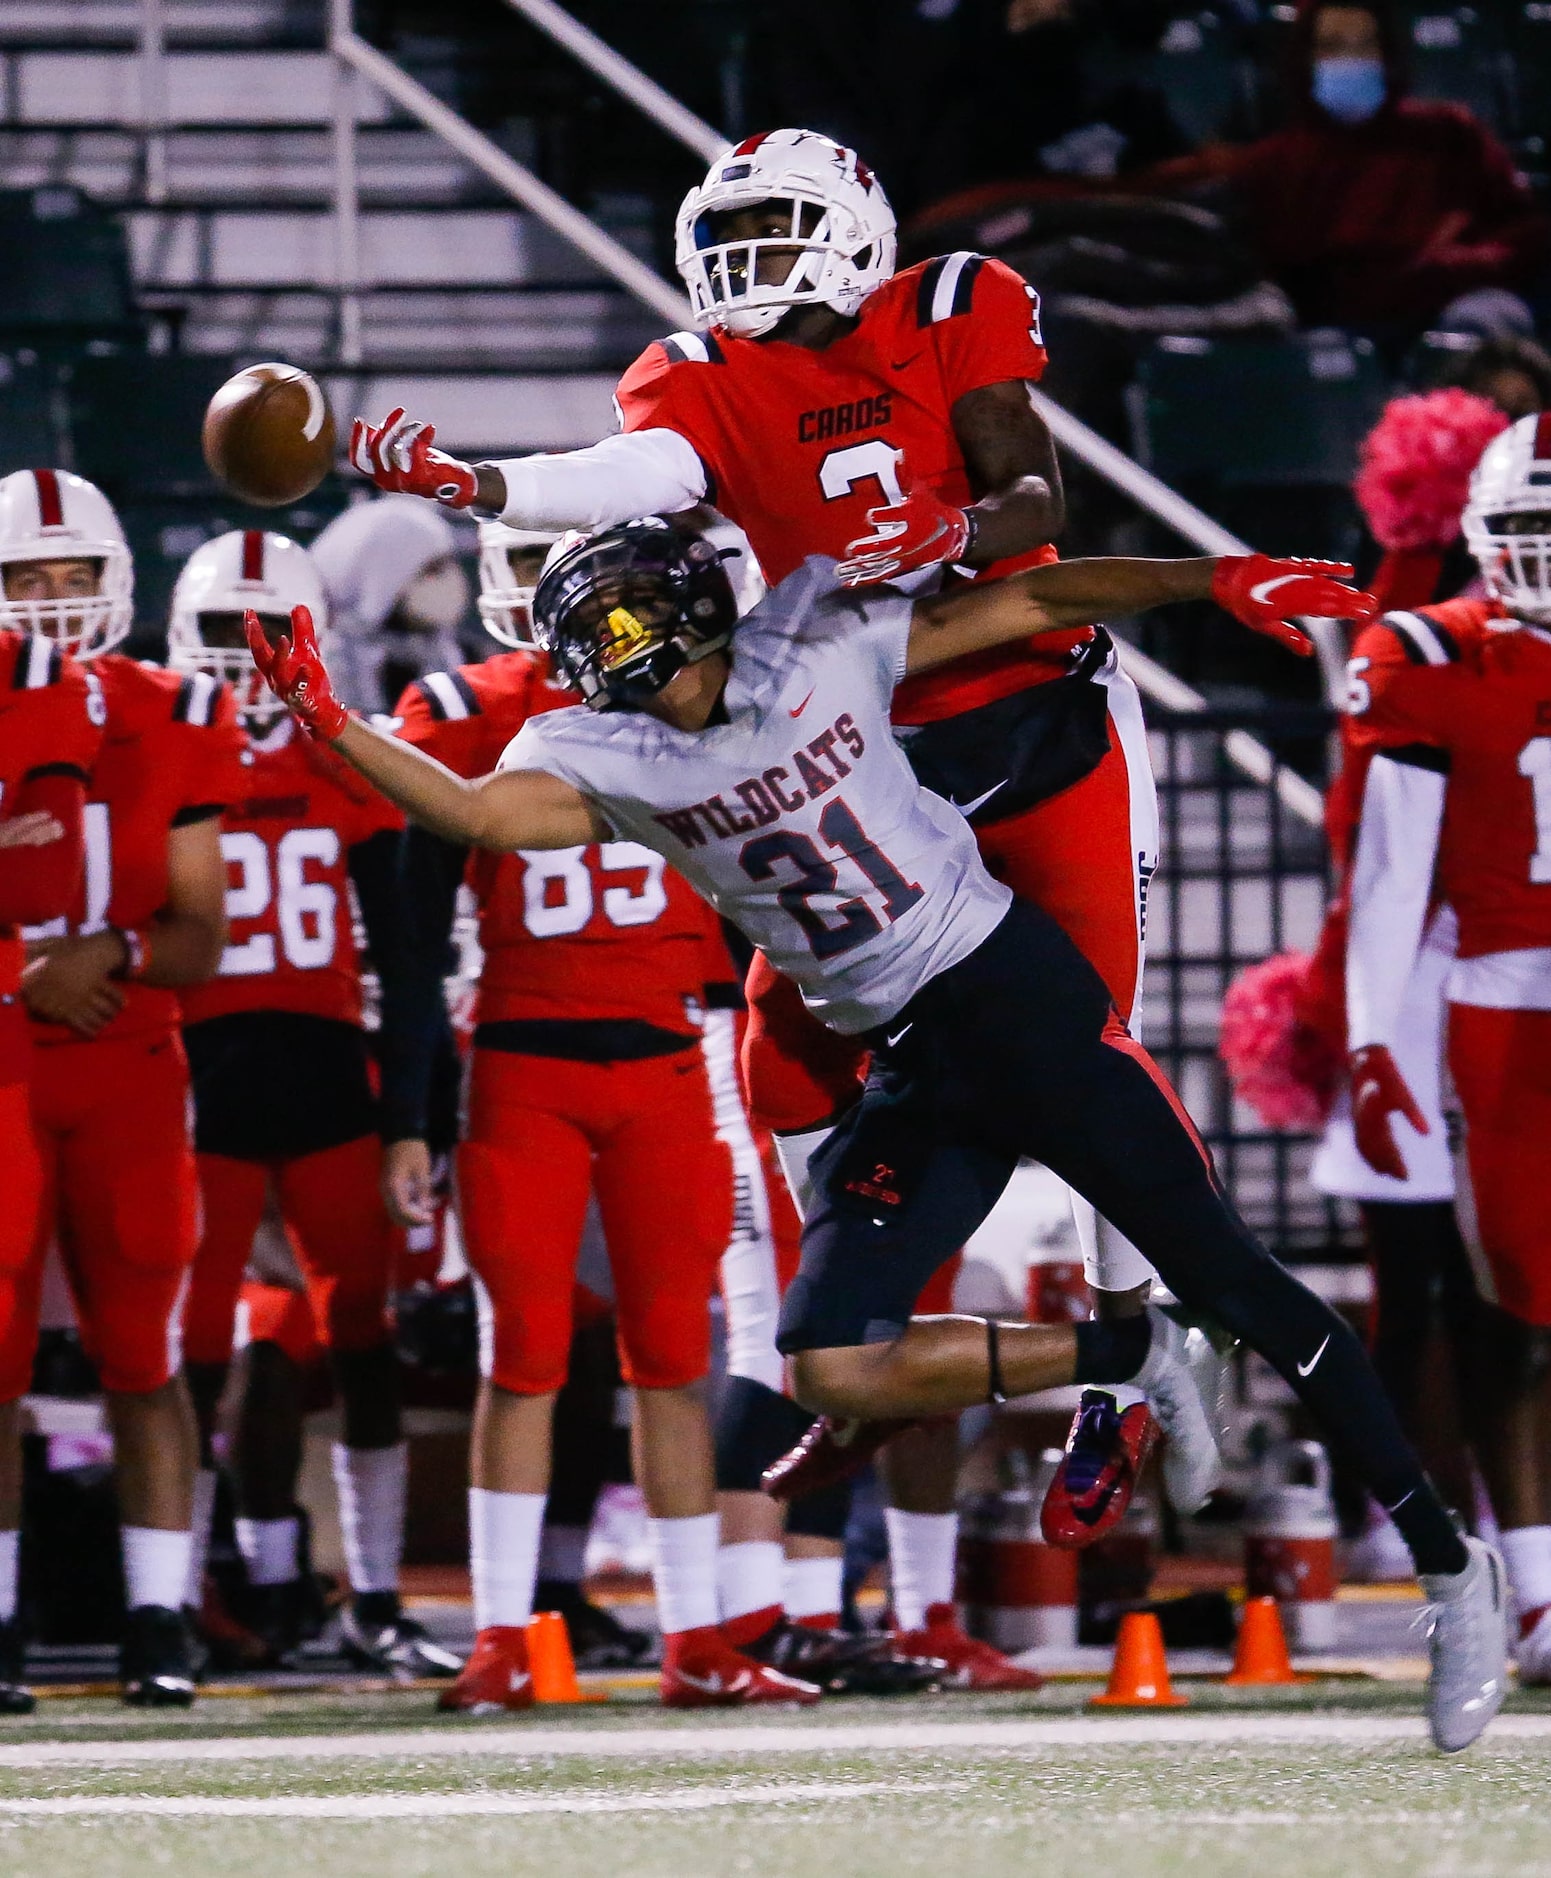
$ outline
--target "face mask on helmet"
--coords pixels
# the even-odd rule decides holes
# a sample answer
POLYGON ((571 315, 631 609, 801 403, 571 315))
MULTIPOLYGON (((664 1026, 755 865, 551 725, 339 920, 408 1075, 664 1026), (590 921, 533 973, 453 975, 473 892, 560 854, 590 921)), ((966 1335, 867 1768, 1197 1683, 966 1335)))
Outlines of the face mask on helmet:
POLYGON ((594 709, 644 708, 684 668, 726 644, 736 621, 736 603, 716 547, 655 517, 610 529, 553 553, 533 599, 535 641, 549 655, 559 676, 594 709))
POLYGON ((1489 443, 1473 474, 1461 526, 1466 545, 1480 567, 1485 587, 1511 617, 1507 626, 1519 621, 1551 627, 1551 412, 1521 418, 1489 443))
POLYGON ((529 649, 534 646, 532 602, 548 554, 558 538, 553 532, 517 529, 495 520, 479 524, 479 615, 486 631, 500 643, 514 649, 529 649))
POLYGON ((88 660, 122 642, 133 625, 133 568, 122 530, 111 504, 94 485, 64 471, 23 470, 0 479, 0 628, 43 636, 77 659, 88 660))
POLYGON ((866 296, 893 273, 896 253, 895 220, 883 190, 857 154, 813 131, 781 130, 745 140, 714 162, 704 183, 685 196, 676 222, 676 263, 701 324, 714 324, 736 336, 756 337, 772 330, 791 307, 821 304, 847 316, 856 313, 866 296))

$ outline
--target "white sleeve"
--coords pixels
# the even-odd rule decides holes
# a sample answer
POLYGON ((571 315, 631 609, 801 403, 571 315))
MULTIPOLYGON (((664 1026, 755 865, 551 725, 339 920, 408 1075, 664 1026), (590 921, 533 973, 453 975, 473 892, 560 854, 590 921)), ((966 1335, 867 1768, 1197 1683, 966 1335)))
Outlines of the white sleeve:
POLYGON ((1395 1047, 1400 1013, 1422 940, 1431 893, 1447 783, 1446 774, 1380 754, 1373 758, 1367 775, 1351 876, 1346 970, 1349 1046, 1354 1050, 1372 1043, 1395 1047))
POLYGON ((505 482, 507 498, 499 519, 515 527, 535 529, 602 528, 643 515, 679 512, 705 499, 708 487, 705 469, 693 447, 677 432, 667 429, 648 429, 610 437, 580 450, 494 461, 505 482))

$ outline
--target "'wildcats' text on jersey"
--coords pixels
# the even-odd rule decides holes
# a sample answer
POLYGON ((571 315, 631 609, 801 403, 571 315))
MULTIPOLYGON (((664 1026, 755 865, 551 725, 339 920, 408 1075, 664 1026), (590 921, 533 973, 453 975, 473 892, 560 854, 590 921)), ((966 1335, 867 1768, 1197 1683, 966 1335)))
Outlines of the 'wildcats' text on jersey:
POLYGON ((929 979, 975 949, 1003 917, 1012 895, 984 871, 969 824, 949 804, 919 786, 889 729, 889 700, 903 669, 912 603, 893 589, 862 596, 835 590, 833 562, 814 557, 741 621, 732 643, 732 671, 723 697, 728 721, 691 734, 644 714, 572 708, 529 720, 502 758, 502 768, 547 770, 588 795, 617 830, 659 850, 798 987, 810 1007, 837 1031, 859 1033, 887 1021, 929 979))
MULTIPOLYGON (((1039 379, 1046 363, 1036 293, 1003 262, 960 251, 905 270, 867 296, 855 327, 820 352, 789 343, 736 338, 722 331, 676 334, 649 347, 624 375, 616 396, 623 430, 672 429, 694 447, 710 477, 709 499, 745 531, 772 586, 814 554, 840 558, 850 540, 868 533, 867 511, 919 485, 960 506, 985 493, 972 487, 952 424, 953 406, 964 395, 995 383, 1039 379)), ((1085 630, 985 652, 905 682, 895 699, 894 718, 909 725, 934 721, 1066 673, 1073 648, 1093 637, 1085 630)), ((1052 547, 985 569, 992 579, 1056 557, 1052 547)))

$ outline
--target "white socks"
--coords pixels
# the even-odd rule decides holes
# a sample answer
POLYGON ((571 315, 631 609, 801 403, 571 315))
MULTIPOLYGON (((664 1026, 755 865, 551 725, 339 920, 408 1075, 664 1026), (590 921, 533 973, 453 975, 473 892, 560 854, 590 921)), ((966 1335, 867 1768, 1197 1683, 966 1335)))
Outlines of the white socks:
POLYGON ((546 1521, 543 1527, 539 1554, 538 1575, 540 1579, 580 1585, 585 1575, 585 1554, 589 1528, 546 1521))
POLYGON ((203 1600, 203 1582, 217 1487, 217 1474, 213 1469, 199 1468, 194 1475, 192 1512, 191 1549, 188 1583, 183 1602, 197 1611, 203 1600))
POLYGON ((10 1623, 15 1616, 18 1602, 19 1564, 19 1530, 0 1530, 0 1624, 10 1623))
POLYGON ((648 1519, 648 1529, 652 1554, 652 1571, 661 1628, 665 1636, 712 1626, 718 1622, 718 1573, 719 1517, 715 1512, 706 1515, 672 1519, 648 1519))
POLYGON ((919 1514, 888 1507, 884 1511, 889 1541, 892 1596, 895 1619, 901 1630, 912 1631, 923 1627, 927 1609, 935 1604, 954 1602, 958 1514, 919 1514))
POLYGON ((752 1541, 720 1546, 716 1566, 720 1616, 725 1622, 770 1608, 780 1609, 783 1601, 783 1550, 779 1541, 752 1541))
POLYGON ((125 1526, 120 1529, 127 1604, 132 1611, 148 1604, 174 1610, 181 1608, 189 1577, 192 1540, 191 1532, 125 1526))
POLYGON ((332 1454, 343 1542, 351 1588, 354 1593, 397 1592, 402 1550, 407 1486, 408 1448, 403 1442, 390 1447, 366 1449, 334 1444, 332 1454))
POLYGON ((838 1619, 842 1606, 844 1557, 840 1552, 832 1556, 807 1557, 786 1560, 784 1567, 784 1603, 788 1616, 799 1622, 822 1618, 838 1619))
POLYGON ((249 1583, 258 1587, 291 1583, 300 1578, 300 1519, 292 1514, 278 1519, 263 1520, 238 1517, 235 1521, 237 1544, 245 1562, 249 1583))
POLYGON ((1503 1531, 1499 1538, 1516 1607, 1521 1617, 1551 1605, 1551 1526, 1543 1525, 1503 1531))
POLYGON ((470 1560, 476 1630, 495 1627, 524 1628, 531 1620, 546 1496, 471 1488, 469 1492, 470 1560))
POLYGON ((834 1131, 834 1125, 828 1124, 805 1132, 773 1136, 773 1143, 789 1190, 799 1216, 805 1217, 810 1210, 813 1196, 813 1181, 809 1170, 812 1158, 834 1131))

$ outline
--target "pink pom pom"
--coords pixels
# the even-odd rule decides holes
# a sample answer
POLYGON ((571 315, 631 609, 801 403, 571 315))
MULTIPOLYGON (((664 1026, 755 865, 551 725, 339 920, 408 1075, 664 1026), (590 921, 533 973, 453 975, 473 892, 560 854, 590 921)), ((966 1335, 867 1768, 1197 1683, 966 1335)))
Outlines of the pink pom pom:
POLYGON ((1447 549, 1458 537, 1470 476, 1486 445, 1510 423, 1508 417, 1488 401, 1456 388, 1392 399, 1364 443, 1354 493, 1376 541, 1387 550, 1447 549))
POLYGON ((1219 1051, 1235 1091, 1272 1128, 1311 1131, 1322 1127, 1343 1068, 1341 1057, 1319 1033, 1297 1020, 1297 997, 1311 963, 1306 954, 1288 952, 1244 969, 1229 987, 1222 1006, 1219 1051))

